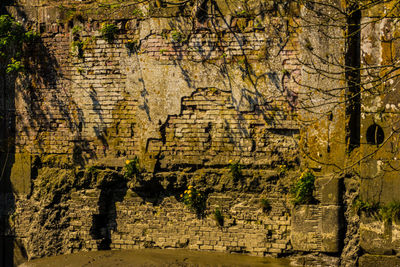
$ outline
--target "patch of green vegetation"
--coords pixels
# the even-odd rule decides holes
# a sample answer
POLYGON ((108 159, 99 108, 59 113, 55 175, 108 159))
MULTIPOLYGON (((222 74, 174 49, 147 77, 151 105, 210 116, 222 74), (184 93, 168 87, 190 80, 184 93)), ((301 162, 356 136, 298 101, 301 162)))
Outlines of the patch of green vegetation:
POLYGON ((137 40, 128 40, 126 44, 125 45, 127 49, 128 49, 130 53, 134 53, 138 51, 139 49, 139 45, 137 40))
POLYGON ((75 25, 72 29, 72 34, 75 35, 79 35, 82 31, 83 30, 81 26, 75 25))
POLYGON ((352 210, 360 216, 362 211, 365 215, 377 218, 382 221, 387 222, 392 222, 399 221, 400 217, 400 201, 392 201, 384 205, 380 205, 379 203, 373 202, 369 202, 361 199, 358 197, 352 203, 352 210))
POLYGON ((170 34, 171 38, 171 41, 174 43, 183 43, 187 41, 187 36, 183 33, 177 30, 172 30, 170 34))
POLYGON ((380 219, 384 221, 385 222, 394 222, 399 220, 400 218, 400 202, 396 201, 392 201, 394 202, 389 202, 389 203, 379 208, 379 213, 380 219))
POLYGON ((224 226, 224 216, 220 209, 221 208, 216 208, 214 212, 214 218, 218 225, 222 227, 224 226))
POLYGON ((206 208, 206 198, 204 193, 199 191, 194 187, 190 185, 184 192, 184 193, 180 195, 181 198, 183 202, 187 207, 193 211, 199 216, 204 216, 204 212, 206 208))
POLYGON ((24 65, 22 61, 24 56, 23 53, 23 44, 28 44, 34 41, 38 38, 38 34, 32 31, 26 31, 20 23, 16 22, 13 18, 8 15, 0 15, 0 58, 6 65, 6 73, 15 72, 19 72, 24 70, 24 65))
POLYGON ((278 168, 277 167, 278 175, 281 176, 282 176, 286 174, 288 170, 288 166, 286 164, 282 164, 277 166, 278 168))
POLYGON ((358 197, 353 201, 352 206, 352 208, 355 213, 359 215, 362 212, 366 213, 368 215, 376 215, 379 210, 379 204, 374 202, 368 202, 363 200, 358 197))
POLYGON ((128 179, 132 178, 135 176, 140 175, 141 171, 140 165, 139 163, 139 159, 136 155, 133 160, 126 160, 124 170, 124 177, 128 179))
POLYGON ((6 71, 7 73, 14 72, 19 72, 24 70, 24 66, 22 62, 14 59, 15 58, 10 58, 11 62, 7 65, 6 71))
POLYGON ((72 44, 73 48, 77 51, 77 54, 78 58, 83 58, 84 56, 84 42, 80 40, 76 40, 78 41, 73 41, 72 44))
POLYGON ((262 210, 267 213, 267 212, 271 211, 272 207, 268 199, 264 198, 262 198, 260 202, 262 210))
POLYGON ((144 16, 143 11, 137 8, 132 11, 132 15, 137 18, 143 18, 144 16))
POLYGON ((108 43, 112 43, 114 41, 117 34, 119 30, 117 26, 113 24, 111 24, 105 23, 100 30, 101 36, 102 34, 102 38, 106 40, 108 43))
POLYGON ((240 163, 239 162, 235 162, 235 163, 231 160, 230 159, 228 167, 234 181, 238 181, 242 180, 243 176, 242 171, 242 167, 240 163))
POLYGON ((304 204, 311 204, 315 202, 316 201, 313 195, 313 193, 315 189, 315 176, 310 170, 306 169, 307 170, 303 171, 301 175, 292 188, 291 191, 293 198, 293 202, 295 205, 304 204))

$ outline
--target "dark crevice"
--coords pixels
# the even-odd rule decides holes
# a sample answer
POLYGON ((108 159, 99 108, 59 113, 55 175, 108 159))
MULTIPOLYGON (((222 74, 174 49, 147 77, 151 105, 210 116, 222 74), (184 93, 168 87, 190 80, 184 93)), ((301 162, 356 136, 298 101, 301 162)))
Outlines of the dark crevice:
POLYGON ((347 19, 347 30, 348 34, 346 42, 347 49, 345 57, 345 74, 347 82, 346 103, 346 115, 348 120, 346 128, 346 142, 348 145, 348 153, 360 146, 360 120, 361 106, 360 83, 361 78, 360 71, 361 54, 360 49, 360 39, 361 41, 360 30, 361 12, 359 9, 357 3, 349 7, 348 13, 350 14, 347 19))

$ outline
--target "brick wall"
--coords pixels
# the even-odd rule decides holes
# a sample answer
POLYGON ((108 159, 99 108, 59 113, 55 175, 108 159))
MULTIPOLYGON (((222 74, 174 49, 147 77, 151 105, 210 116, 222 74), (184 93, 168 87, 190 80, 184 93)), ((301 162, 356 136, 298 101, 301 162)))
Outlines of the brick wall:
MULTIPOLYGON (((292 251, 290 240, 291 219, 288 189, 299 165, 298 139, 299 131, 295 109, 301 65, 297 62, 299 45, 296 34, 288 30, 287 21, 295 18, 278 16, 274 8, 268 8, 268 16, 261 16, 256 19, 230 15, 229 23, 217 15, 216 21, 196 22, 188 14, 167 16, 161 12, 136 19, 121 10, 110 13, 110 17, 92 14, 90 18, 75 14, 65 22, 65 9, 48 4, 40 5, 23 3, 19 6, 26 14, 30 23, 40 31, 40 40, 26 49, 28 71, 18 76, 16 85, 8 85, 15 92, 16 132, 15 136, 16 154, 30 154, 32 171, 32 191, 24 190, 16 201, 15 236, 23 240, 29 258, 85 250, 155 247, 186 247, 191 249, 242 252, 258 255, 280 255, 292 251), (43 181, 47 168, 75 170, 71 176, 78 181, 80 173, 92 168, 120 170, 126 160, 138 156, 142 166, 145 187, 117 188, 106 190, 95 187, 64 190, 59 204, 50 202, 38 193, 47 186, 43 181), (190 184, 203 188, 208 194, 206 216, 200 219, 180 201, 179 194, 190 184), (108 43, 101 35, 100 30, 107 22, 119 27, 114 41, 108 43), (235 182, 227 166, 234 161, 243 166, 243 179, 235 182), (220 207, 227 221, 222 228, 212 218, 215 207, 220 207), (269 199, 272 211, 263 212, 259 204, 262 198, 269 199), (278 167, 282 164, 289 166, 290 172, 280 172, 278 167), (40 238, 50 236, 46 242, 40 238)), ((65 178, 56 187, 71 181, 65 178)))

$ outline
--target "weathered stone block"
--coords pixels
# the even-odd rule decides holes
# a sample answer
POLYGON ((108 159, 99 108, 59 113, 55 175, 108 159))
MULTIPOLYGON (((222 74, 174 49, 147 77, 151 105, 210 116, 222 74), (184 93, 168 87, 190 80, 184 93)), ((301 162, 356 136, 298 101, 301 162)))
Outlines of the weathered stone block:
POLYGON ((330 175, 325 177, 319 178, 316 180, 317 196, 318 199, 322 205, 338 205, 340 200, 339 189, 340 189, 341 179, 335 178, 334 176, 330 175))
MULTIPOLYGON (((26 153, 18 153, 14 155, 14 161, 11 169, 10 180, 13 192, 20 194, 29 194, 31 190, 31 156, 26 153)), ((8 156, 11 157, 11 154, 8 156)), ((12 160, 11 158, 8 160, 12 160)))
POLYGON ((321 233, 321 251, 326 252, 340 252, 340 245, 341 239, 340 232, 342 227, 341 210, 340 206, 329 205, 331 206, 322 206, 321 225, 320 229, 321 233))

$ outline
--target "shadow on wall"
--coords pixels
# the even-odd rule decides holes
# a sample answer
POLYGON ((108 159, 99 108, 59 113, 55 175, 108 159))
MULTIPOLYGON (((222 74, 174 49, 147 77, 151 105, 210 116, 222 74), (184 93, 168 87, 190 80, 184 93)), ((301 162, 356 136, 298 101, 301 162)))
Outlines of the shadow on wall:
MULTIPOLYGON (((0 88, 1 92, 0 99, 0 125, 1 129, 0 134, 0 266, 12 266, 21 263, 23 259, 14 259, 19 256, 14 254, 14 243, 16 243, 11 223, 12 219, 12 214, 15 208, 15 200, 10 179, 11 168, 15 160, 15 146, 14 142, 15 132, 15 116, 14 112, 15 108, 13 99, 14 93, 14 88, 7 88, 7 84, 11 84, 16 80, 12 77, 6 76, 6 70, 5 65, 1 64, 0 67, 0 88)), ((4 1, 0 6, 0 15, 6 14, 4 6, 10 3, 10 1, 4 1)), ((24 258, 25 255, 20 255, 24 258)))
MULTIPOLYGON (((59 90, 59 80, 65 77, 57 71, 59 64, 39 37, 34 42, 23 46, 23 60, 25 67, 24 73, 6 73, 7 62, 0 63, 0 182, 0 266, 10 266, 17 265, 26 260, 27 256, 21 241, 17 236, 14 225, 16 202, 16 198, 27 196, 31 193, 31 179, 35 179, 35 173, 29 171, 28 180, 13 174, 25 161, 29 161, 30 157, 20 157, 21 153, 25 150, 30 141, 35 141, 35 150, 40 153, 45 151, 42 133, 54 133, 58 131, 59 120, 63 121, 70 133, 79 132, 79 124, 83 116, 76 103, 68 97, 68 92, 59 90), (45 104, 44 98, 51 99, 45 104), (35 87, 40 84, 40 88, 35 87)), ((78 136, 73 152, 79 153, 83 150, 87 150, 86 142, 80 142, 81 138, 78 136)), ((12 5, 13 1, 2 1, 0 5, 0 15, 9 15, 5 6, 12 5)), ((19 18, 26 18, 24 11, 20 8, 17 12, 19 18)), ((31 22, 25 22, 26 29, 30 27, 31 22)), ((81 160, 78 156, 73 159, 81 160)))

